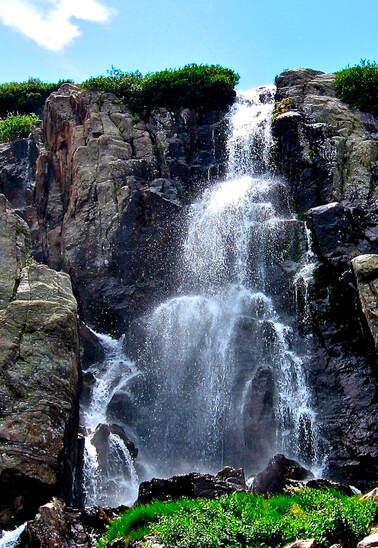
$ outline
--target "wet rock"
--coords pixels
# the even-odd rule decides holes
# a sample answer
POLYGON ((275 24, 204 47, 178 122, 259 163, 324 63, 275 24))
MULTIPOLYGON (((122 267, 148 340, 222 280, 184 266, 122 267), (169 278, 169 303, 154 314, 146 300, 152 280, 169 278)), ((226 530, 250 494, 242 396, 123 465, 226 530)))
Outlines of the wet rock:
POLYGON ((283 491, 286 485, 287 480, 304 480, 313 477, 312 473, 293 460, 287 459, 284 455, 278 454, 270 460, 266 468, 255 477, 252 487, 253 492, 266 494, 271 493, 278 493, 283 491))
POLYGON ((234 486, 240 486, 241 489, 246 489, 246 484, 244 470, 241 468, 238 469, 227 466, 219 472, 217 473, 216 478, 220 480, 230 484, 234 486))
POLYGON ((209 169, 220 170, 223 162, 224 140, 224 124, 221 113, 203 116, 188 108, 176 114, 162 109, 151 114, 147 121, 139 120, 114 95, 84 90, 75 85, 65 84, 48 98, 44 113, 44 126, 49 148, 41 147, 36 166, 36 183, 35 202, 38 218, 38 229, 34 241, 37 256, 51 266, 70 272, 79 297, 80 313, 82 320, 107 332, 123 333, 127 324, 164 296, 171 288, 171 268, 174 264, 176 244, 182 229, 182 207, 202 181, 207 179, 209 169))
POLYGON ((13 213, 2 195, 0 201, 0 240, 3 245, 0 263, 0 281, 2 288, 0 339, 0 528, 24 521, 31 516, 39 505, 49 499, 55 492, 69 497, 72 471, 76 463, 78 361, 79 357, 77 321, 77 307, 68 274, 56 272, 44 265, 34 264, 28 253, 29 232, 27 227, 20 217, 13 213))
POLYGON ((86 370, 90 365, 97 362, 101 362, 104 358, 104 350, 98 338, 93 331, 88 328, 84 323, 80 321, 79 324, 80 352, 81 359, 82 369, 86 370))
POLYGON ((358 290, 362 308, 374 341, 377 353, 378 353, 378 255, 371 254, 367 255, 362 255, 355 257, 352 261, 353 268, 357 281, 358 290))
POLYGON ((372 548, 378 546, 378 533, 375 533, 371 535, 366 537, 361 541, 358 543, 357 548, 372 548))
POLYGON ((107 467, 107 463, 109 456, 109 438, 110 434, 114 434, 120 438, 124 443, 130 454, 134 460, 138 454, 138 450, 135 446, 134 443, 129 440, 124 430, 121 426, 113 424, 114 425, 101 424, 96 427, 95 432, 92 438, 92 443, 96 449, 100 467, 105 468, 107 467))
POLYGON ((244 479, 244 471, 232 469, 227 467, 216 476, 208 474, 191 473, 186 475, 180 475, 167 479, 155 479, 141 483, 139 488, 138 503, 143 504, 149 503, 153 500, 168 500, 182 497, 197 498, 212 498, 237 491, 246 490, 246 485, 244 479))
POLYGON ((328 454, 327 477, 356 486, 363 491, 376 485, 378 478, 378 453, 376 441, 378 434, 375 369, 377 356, 373 338, 362 309, 360 296, 351 262, 356 256, 376 254, 378 240, 377 179, 377 146, 378 120, 374 116, 351 109, 335 96, 334 76, 306 69, 285 72, 277 77, 276 109, 273 131, 276 138, 275 165, 291 187, 296 209, 306 215, 319 265, 314 269, 314 277, 307 289, 308 304, 302 322, 303 329, 312 335, 311 359, 306 367, 309 383, 313 390, 319 432, 324 441, 324 453, 328 454))
POLYGON ((259 367, 254 376, 249 389, 246 395, 246 402, 244 416, 244 427, 246 442, 256 469, 261 468, 267 460, 270 454, 272 445, 274 442, 273 436, 275 420, 273 408, 273 402, 274 386, 273 373, 271 367, 259 367), (264 436, 259 435, 261 431, 265 432, 264 436))
POLYGON ((119 422, 125 424, 130 424, 133 419, 133 408, 130 396, 123 392, 118 392, 113 395, 107 407, 106 414, 109 421, 119 422))
POLYGON ((50 547, 53 548, 70 548, 74 546, 79 546, 82 548, 94 548, 112 519, 118 518, 118 513, 113 509, 97 507, 93 507, 82 510, 73 509, 66 506, 62 500, 54 498, 51 502, 41 507, 37 515, 33 521, 29 521, 22 539, 25 544, 30 548, 50 547))
POLYGON ((333 481, 325 479, 314 479, 306 481, 305 485, 310 488, 322 490, 331 488, 345 495, 349 496, 353 496, 355 493, 352 488, 348 485, 333 481))

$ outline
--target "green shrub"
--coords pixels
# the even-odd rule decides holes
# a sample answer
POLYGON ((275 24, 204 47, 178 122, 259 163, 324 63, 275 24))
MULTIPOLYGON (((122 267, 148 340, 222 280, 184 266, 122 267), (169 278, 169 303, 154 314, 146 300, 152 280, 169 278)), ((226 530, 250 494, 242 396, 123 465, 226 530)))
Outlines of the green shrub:
POLYGON ((362 111, 371 113, 378 117, 378 67, 375 61, 373 62, 362 60, 360 64, 353 67, 344 69, 336 74, 335 85, 337 96, 343 101, 353 107, 357 108, 362 111))
POLYGON ((282 546, 297 539, 316 538, 318 548, 325 548, 342 540, 345 548, 352 548, 360 540, 369 533, 369 526, 378 516, 378 503, 371 501, 361 503, 357 497, 348 497, 332 490, 324 491, 305 489, 291 495, 280 495, 269 498, 242 492, 212 500, 193 500, 183 499, 171 502, 154 502, 145 506, 138 506, 128 511, 112 524, 98 546, 102 548, 110 541, 116 538, 125 538, 126 545, 151 533, 156 536, 169 548, 209 548, 221 546, 237 548, 252 547, 282 546))
POLYGON ((37 126, 40 122, 40 121, 37 115, 33 114, 24 115, 20 114, 10 114, 5 118, 0 120, 0 143, 8 142, 15 139, 24 137, 28 136, 31 131, 33 127, 37 126))
POLYGON ((15 82, 0 84, 0 116, 4 116, 11 112, 18 112, 22 114, 26 114, 40 109, 51 92, 56 91, 62 83, 71 81, 69 80, 61 80, 56 83, 44 83, 37 79, 32 78, 27 81, 19 83, 15 82))
POLYGON ((83 88, 111 92, 122 98, 135 111, 150 110, 156 107, 166 107, 172 109, 177 109, 183 107, 190 107, 205 110, 217 109, 222 108, 232 101, 235 96, 234 88, 240 76, 230 69, 224 68, 218 65, 201 65, 191 64, 178 69, 168 69, 143 76, 140 72, 126 73, 113 68, 108 75, 90 79, 82 83, 83 88))

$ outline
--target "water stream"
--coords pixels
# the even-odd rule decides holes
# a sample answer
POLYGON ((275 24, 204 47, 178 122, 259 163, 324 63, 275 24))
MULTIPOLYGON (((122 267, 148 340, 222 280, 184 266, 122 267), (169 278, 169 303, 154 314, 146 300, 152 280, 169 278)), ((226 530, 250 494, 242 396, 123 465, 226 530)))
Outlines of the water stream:
POLYGON ((134 346, 134 362, 127 358, 126 340, 115 341, 104 335, 99 336, 105 350, 105 361, 92 367, 95 381, 89 406, 83 412, 83 423, 87 428, 85 474, 86 503, 122 504, 135 496, 138 481, 155 475, 166 476, 195 470, 215 472, 225 465, 244 466, 248 472, 256 471, 278 450, 310 466, 317 466, 321 459, 319 438, 305 372, 309 343, 298 336, 295 303, 295 287, 311 275, 311 258, 304 223, 297 220, 290 207, 290 199, 284 182, 270 175, 269 165, 272 140, 270 124, 274 102, 274 86, 268 86, 241 93, 229 113, 228 168, 224 181, 213 181, 188 211, 186 232, 177 266, 177 293, 139 321, 137 332, 127 334, 134 346), (139 450, 136 466, 121 438, 111 431, 108 437, 108 461, 101 466, 92 440, 98 424, 109 424, 109 417, 122 427, 139 450), (111 410, 115 400, 123 402, 115 417, 111 410))

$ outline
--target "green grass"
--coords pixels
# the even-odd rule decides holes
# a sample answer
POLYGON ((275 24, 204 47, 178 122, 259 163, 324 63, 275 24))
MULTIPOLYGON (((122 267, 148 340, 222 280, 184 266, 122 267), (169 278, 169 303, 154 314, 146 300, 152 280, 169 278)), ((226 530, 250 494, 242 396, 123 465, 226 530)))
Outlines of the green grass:
POLYGON ((37 126, 40 122, 38 116, 34 114, 11 114, 0 120, 0 143, 8 142, 18 138, 27 137, 31 131, 33 127, 37 126))
POLYGON ((378 516, 378 503, 372 501, 360 502, 358 497, 348 497, 332 490, 322 491, 305 489, 291 495, 279 495, 269 498, 249 493, 237 493, 212 500, 199 499, 195 500, 183 499, 170 502, 154 502, 147 505, 134 507, 111 524, 105 536, 98 544, 99 548, 105 547, 108 542, 116 538, 124 538, 126 546, 131 542, 148 534, 156 535, 168 548, 206 548, 225 547, 242 548, 246 547, 261 548, 273 546, 278 548, 297 539, 316 538, 318 548, 325 548, 342 540, 345 548, 352 548, 360 540, 369 533, 369 526, 378 516))
POLYGON ((365 60, 361 60, 360 65, 348 68, 336 73, 335 86, 337 95, 341 100, 354 107, 362 111, 371 113, 378 117, 378 66, 375 61, 371 62, 365 60))
POLYGON ((3 117, 11 112, 17 112, 21 114, 26 114, 36 111, 42 107, 46 99, 52 92, 57 90, 61 84, 71 80, 61 80, 56 83, 45 83, 36 78, 32 78, 25 82, 15 82, 5 83, 0 85, 0 116, 3 117))
POLYGON ((182 107, 196 108, 204 111, 221 109, 233 100, 235 96, 234 86, 239 82, 239 75, 232 70, 216 65, 202 65, 190 64, 178 69, 167 69, 159 72, 147 74, 143 76, 140 72, 126 73, 113 68, 109 75, 91 78, 81 84, 86 89, 105 91, 114 93, 128 104, 135 112, 152 109, 158 107, 166 107, 172 109, 178 109, 182 107))

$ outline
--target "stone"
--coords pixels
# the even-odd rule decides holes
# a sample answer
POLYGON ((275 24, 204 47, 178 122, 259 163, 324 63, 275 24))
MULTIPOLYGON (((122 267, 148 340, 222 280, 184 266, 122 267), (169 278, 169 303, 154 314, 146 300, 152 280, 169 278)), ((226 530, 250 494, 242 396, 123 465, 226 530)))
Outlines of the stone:
POLYGON ((278 454, 271 459, 265 469, 255 476, 252 487, 253 493, 259 493, 266 494, 283 492, 286 486, 287 480, 304 480, 313 477, 312 473, 293 460, 286 458, 283 454, 278 454))
POLYGON ((378 532, 373 534, 366 537, 361 541, 357 544, 357 548, 372 548, 378 546, 378 532))
POLYGON ((327 442, 327 477, 337 481, 354 485, 363 491, 376 486, 378 477, 378 450, 376 442, 378 431, 375 370, 377 357, 375 340, 376 327, 370 327, 361 305, 360 288, 362 284, 356 278, 351 261, 358 256, 376 254, 378 241, 377 176, 377 148, 378 118, 351 108, 336 97, 333 74, 326 74, 308 69, 286 71, 277 77, 276 107, 272 128, 275 137, 274 164, 277 172, 285 178, 291 190, 295 209, 305 217, 311 234, 317 265, 307 290, 308 305, 303 315, 303 328, 312 334, 312 353, 306 369, 309 383, 313 390, 319 432, 327 442))
POLYGON ((304 540, 298 540, 293 543, 286 545, 285 548, 315 548, 316 546, 316 539, 308 539, 304 540))
POLYGON ((132 544, 132 548, 165 548, 165 545, 160 542, 156 537, 149 535, 145 537, 140 541, 136 541, 136 542, 132 544))
POLYGON ((327 489, 333 489, 345 495, 349 496, 353 496, 355 493, 351 487, 347 485, 341 483, 326 479, 312 479, 305 482, 305 486, 310 488, 322 490, 327 489))
POLYGON ((375 500, 378 499, 378 487, 374 488, 374 489, 360 497, 360 500, 363 501, 371 499, 375 500))
POLYGON ((196 111, 188 109, 175 113, 160 108, 146 119, 135 122, 133 113, 112 94, 85 90, 71 84, 65 84, 48 98, 44 112, 44 126, 48 148, 40 143, 35 172, 35 207, 38 226, 33 239, 37 259, 71 274, 73 283, 80 298, 80 314, 82 321, 104 332, 123 333, 130 321, 167 294, 170 289, 176 246, 182 227, 182 208, 202 181, 207 180, 208 170, 213 168, 219 172, 223 161, 225 123, 221 112, 201 119, 196 111))
POLYGON ((53 498, 51 502, 39 508, 38 514, 33 520, 28 522, 22 540, 30 548, 48 547, 55 548, 71 548, 78 545, 82 548, 93 548, 104 533, 111 520, 118 517, 117 511, 113 509, 97 507, 86 508, 82 510, 69 508, 61 499, 53 498))
POLYGON ((244 479, 244 472, 227 467, 216 476, 208 474, 191 473, 186 475, 180 475, 167 479, 153 479, 149 481, 142 482, 139 488, 138 503, 142 504, 146 504, 154 500, 168 500, 182 497, 195 498, 212 498, 237 491, 246 490, 246 485, 244 479))
POLYGON ((0 282, 2 286, 2 293, 0 324, 0 527, 9 527, 30 518, 38 506, 55 494, 69 496, 71 485, 70 477, 76 464, 76 454, 78 379, 78 363, 79 357, 77 315, 77 304, 73 294, 69 276, 33 262, 29 254, 28 243, 30 236, 27 225, 10 208, 4 197, 0 195, 0 240, 3 245, 0 263, 0 282))
POLYGON ((364 314, 372 336, 374 340, 376 350, 378 354, 378 254, 368 254, 355 257, 352 261, 353 269, 356 277, 359 295, 362 308, 364 314))

